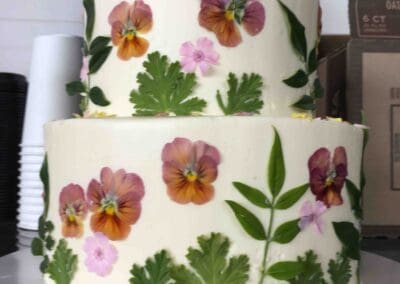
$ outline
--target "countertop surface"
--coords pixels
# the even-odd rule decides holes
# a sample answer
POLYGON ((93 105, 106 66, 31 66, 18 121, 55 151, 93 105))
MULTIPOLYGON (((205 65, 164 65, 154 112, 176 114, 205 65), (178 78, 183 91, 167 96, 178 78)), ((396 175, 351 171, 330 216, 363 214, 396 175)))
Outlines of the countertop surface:
MULTIPOLYGON (((0 284, 43 284, 44 282, 38 268, 41 258, 32 256, 29 249, 24 249, 0 258, 0 284)), ((387 283, 389 284, 400 283, 400 263, 368 252, 362 252, 361 271, 362 284, 370 284, 387 283)))

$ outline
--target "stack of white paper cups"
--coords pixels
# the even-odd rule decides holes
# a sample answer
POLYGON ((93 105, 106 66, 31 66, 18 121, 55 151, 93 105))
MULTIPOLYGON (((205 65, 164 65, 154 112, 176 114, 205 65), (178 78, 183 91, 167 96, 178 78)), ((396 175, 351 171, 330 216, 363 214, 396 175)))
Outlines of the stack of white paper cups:
MULTIPOLYGON (((40 168, 45 156, 43 133, 43 125, 49 121, 71 117, 72 113, 78 112, 78 100, 68 96, 65 90, 65 85, 71 81, 78 80, 82 59, 82 40, 78 37, 66 35, 51 35, 37 37, 34 43, 32 60, 30 72, 29 86, 22 139, 20 158, 19 194, 18 227, 23 230, 38 230, 38 220, 43 211, 43 187, 40 177, 40 168)), ((29 243, 27 232, 20 232, 20 244, 29 243)))

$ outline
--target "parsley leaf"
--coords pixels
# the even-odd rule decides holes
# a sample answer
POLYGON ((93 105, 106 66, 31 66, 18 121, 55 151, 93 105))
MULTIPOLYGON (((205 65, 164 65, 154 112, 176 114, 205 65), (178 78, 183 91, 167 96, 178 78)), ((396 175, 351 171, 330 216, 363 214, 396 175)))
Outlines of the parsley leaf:
POLYGON ((249 260, 247 256, 243 255, 232 257, 228 260, 227 259, 230 243, 227 238, 218 233, 212 233, 210 237, 202 236, 198 238, 200 249, 190 248, 188 253, 186 256, 192 268, 195 270, 196 274, 189 272, 191 271, 183 266, 175 267, 171 276, 179 284, 187 283, 194 284, 245 284, 248 280, 249 264, 249 260))
POLYGON ((51 261, 48 265, 46 272, 49 274, 50 278, 54 280, 56 284, 70 284, 72 280, 74 274, 77 268, 77 264, 78 260, 77 255, 73 255, 72 250, 67 247, 67 242, 63 239, 59 241, 59 242, 55 251, 53 255, 53 259, 51 261))
POLYGON ((291 284, 321 284, 326 283, 323 277, 323 273, 322 269, 321 264, 317 262, 317 255, 311 250, 306 252, 304 257, 298 257, 298 263, 302 264, 304 268, 303 272, 299 274, 294 278, 287 281, 291 284))
POLYGON ((167 56, 161 56, 159 52, 155 52, 148 55, 148 59, 143 65, 147 73, 138 73, 137 80, 140 89, 132 91, 130 100, 134 105, 136 111, 135 115, 152 116, 162 114, 174 114, 179 116, 190 115, 196 112, 201 112, 206 105, 206 101, 200 99, 196 97, 188 98, 192 95, 193 90, 196 85, 196 76, 194 73, 184 74, 181 70, 180 62, 169 63, 167 56))
POLYGON ((349 259, 342 253, 338 253, 336 259, 337 260, 330 260, 329 263, 329 267, 328 272, 332 281, 333 284, 348 284, 351 278, 351 269, 349 259))
POLYGON ((131 284, 166 284, 170 283, 170 274, 169 269, 170 271, 171 260, 164 249, 162 251, 156 254, 153 259, 147 259, 144 267, 139 266, 135 264, 130 272, 134 276, 129 280, 131 284))
POLYGON ((263 84, 261 76, 253 73, 249 75, 247 74, 243 74, 240 84, 236 75, 232 73, 229 73, 228 83, 229 87, 229 90, 227 94, 227 102, 225 106, 220 91, 218 91, 216 97, 220 108, 221 108, 225 115, 231 115, 239 113, 256 113, 258 114, 263 106, 263 102, 260 98, 262 94, 262 90, 263 84))

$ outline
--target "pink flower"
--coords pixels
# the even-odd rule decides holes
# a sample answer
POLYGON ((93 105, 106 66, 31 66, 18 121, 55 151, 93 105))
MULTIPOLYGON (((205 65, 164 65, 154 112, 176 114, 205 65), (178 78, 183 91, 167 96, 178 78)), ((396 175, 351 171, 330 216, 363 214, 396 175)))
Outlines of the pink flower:
POLYGON ((71 183, 62 189, 59 198, 59 212, 62 222, 62 235, 65 237, 81 237, 83 233, 84 228, 83 221, 87 214, 88 206, 85 200, 84 190, 78 185, 71 183))
POLYGON ((217 166, 220 162, 220 154, 216 148, 202 141, 192 142, 185 138, 176 138, 173 142, 166 144, 162 152, 163 170, 163 178, 168 188, 168 193, 171 199, 180 204, 186 204, 190 202, 197 204, 203 204, 211 200, 214 194, 214 188, 212 184, 216 179, 218 174, 217 166))
POLYGON ((303 205, 300 211, 301 217, 299 224, 300 229, 303 230, 308 226, 312 224, 314 224, 316 229, 321 234, 322 234, 323 228, 323 223, 321 219, 321 217, 327 210, 327 208, 324 203, 320 201, 316 201, 315 206, 315 208, 313 205, 311 201, 306 201, 303 205))
POLYGON ((198 39, 195 46, 191 42, 187 42, 183 43, 180 50, 180 54, 182 57, 181 61, 181 65, 184 71, 188 73, 192 73, 196 71, 198 66, 203 76, 207 74, 210 68, 210 65, 215 65, 219 63, 219 56, 217 52, 213 48, 213 43, 209 38, 203 37, 198 39))
POLYGON ((116 263, 118 256, 117 249, 113 246, 105 235, 101 233, 96 233, 91 237, 86 237, 84 245, 84 250, 87 255, 85 260, 85 264, 89 272, 93 272, 100 276, 104 277, 110 273, 114 264, 116 263))
POLYGON ((87 57, 83 57, 81 70, 80 73, 80 78, 82 82, 87 81, 88 77, 89 69, 89 58, 87 57))

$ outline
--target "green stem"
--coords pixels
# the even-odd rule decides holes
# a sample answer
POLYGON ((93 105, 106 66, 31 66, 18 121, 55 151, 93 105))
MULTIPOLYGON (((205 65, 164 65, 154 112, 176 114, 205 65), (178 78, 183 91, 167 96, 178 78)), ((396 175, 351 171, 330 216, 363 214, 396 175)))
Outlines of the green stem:
POLYGON ((275 203, 275 196, 272 200, 272 205, 270 214, 269 223, 267 234, 266 243, 265 245, 263 258, 262 267, 260 274, 260 279, 258 283, 261 284, 265 283, 264 282, 264 280, 267 274, 267 259, 270 245, 271 241, 271 237, 272 233, 274 216, 275 211, 274 207, 275 203))

